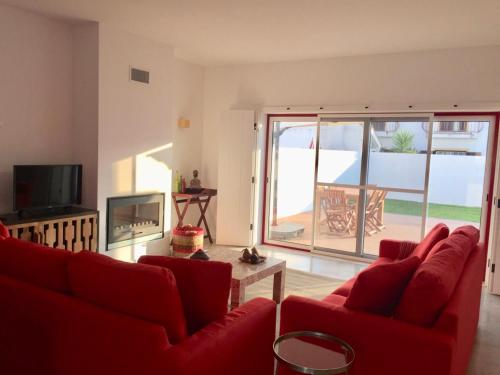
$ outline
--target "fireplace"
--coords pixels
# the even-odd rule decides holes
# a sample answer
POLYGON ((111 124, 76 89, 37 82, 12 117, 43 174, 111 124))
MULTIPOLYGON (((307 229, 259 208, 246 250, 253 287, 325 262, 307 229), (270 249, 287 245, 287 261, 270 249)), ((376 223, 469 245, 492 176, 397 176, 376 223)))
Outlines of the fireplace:
POLYGON ((107 198, 107 224, 106 228, 107 232, 106 240, 107 244, 106 249, 109 250, 121 247, 162 238, 164 235, 164 209, 165 197, 164 193, 149 194, 107 198))

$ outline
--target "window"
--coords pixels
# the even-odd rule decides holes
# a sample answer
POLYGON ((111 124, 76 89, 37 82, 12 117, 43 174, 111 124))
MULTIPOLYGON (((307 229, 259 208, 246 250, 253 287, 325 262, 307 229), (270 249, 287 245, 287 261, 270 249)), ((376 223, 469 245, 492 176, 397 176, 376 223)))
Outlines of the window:
POLYGON ((386 122, 376 121, 375 121, 371 124, 373 124, 373 129, 378 132, 382 132, 386 131, 386 122))
POLYGON ((372 124, 374 131, 379 132, 396 132, 399 128, 399 122, 376 121, 373 121, 372 124))
POLYGON ((459 133, 463 133, 467 132, 467 122, 465 121, 443 121, 438 123, 438 132, 446 132, 459 133))

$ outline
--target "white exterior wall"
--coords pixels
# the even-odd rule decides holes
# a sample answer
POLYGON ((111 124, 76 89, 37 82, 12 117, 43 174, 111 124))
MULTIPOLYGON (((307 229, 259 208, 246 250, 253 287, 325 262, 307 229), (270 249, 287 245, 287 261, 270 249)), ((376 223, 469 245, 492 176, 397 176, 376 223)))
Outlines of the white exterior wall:
MULTIPOLYGON (((474 207, 481 207, 484 176, 485 156, 437 155, 431 155, 431 162, 429 193, 429 202, 434 203, 474 207)), ((279 158, 278 211, 278 217, 285 217, 312 210, 313 206, 314 174, 314 165, 315 151, 311 149, 287 148, 281 148, 279 158)), ((423 190, 424 186, 426 154, 372 153, 370 158, 369 173, 369 184, 390 188, 397 188, 423 190)), ((357 184, 359 180, 360 160, 360 154, 353 151, 320 150, 319 158, 318 181, 324 183, 357 184)), ((416 201, 422 201, 422 194, 414 194, 391 192, 386 198, 416 201)))

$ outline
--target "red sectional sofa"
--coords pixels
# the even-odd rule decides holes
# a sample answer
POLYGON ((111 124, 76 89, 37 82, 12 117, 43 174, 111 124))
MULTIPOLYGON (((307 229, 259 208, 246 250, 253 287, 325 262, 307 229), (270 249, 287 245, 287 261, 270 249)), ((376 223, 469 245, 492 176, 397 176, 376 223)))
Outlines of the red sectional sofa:
MULTIPOLYGON (((381 241, 378 259, 366 269, 321 301, 290 295, 281 305, 281 333, 304 330, 320 331, 334 335, 350 343, 356 351, 356 357, 350 375, 461 375, 466 373, 475 337, 479 315, 480 299, 486 264, 486 251, 482 243, 478 244, 479 232, 473 227, 458 228, 448 238, 448 229, 442 224, 435 227, 420 244, 388 240, 381 241)), ((282 375, 289 372, 285 369, 279 368, 282 375)))
POLYGON ((230 264, 175 259, 170 261, 146 257, 138 264, 121 262, 105 256, 85 251, 77 254, 49 248, 23 241, 9 238, 0 240, 0 374, 38 375, 161 374, 273 374, 272 342, 275 336, 276 307, 273 301, 257 298, 228 313, 227 306, 231 276, 230 264), (143 263, 160 263, 161 266, 143 263))

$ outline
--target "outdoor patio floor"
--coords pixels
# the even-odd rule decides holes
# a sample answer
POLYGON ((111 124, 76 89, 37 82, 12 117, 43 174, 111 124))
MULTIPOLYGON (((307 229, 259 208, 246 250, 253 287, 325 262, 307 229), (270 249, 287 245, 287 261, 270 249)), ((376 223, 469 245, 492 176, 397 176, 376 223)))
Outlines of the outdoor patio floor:
MULTIPOLYGON (((364 241, 365 254, 378 255, 379 242, 383 239, 390 239, 420 241, 420 235, 421 217, 417 216, 395 214, 391 213, 384 213, 384 223, 385 227, 379 232, 372 235, 365 234, 364 241)), ((340 250, 354 253, 356 244, 355 234, 348 236, 340 236, 330 233, 326 224, 321 224, 316 232, 315 246, 322 248, 340 250)), ((296 237, 280 240, 287 243, 291 246, 295 244, 306 245, 310 245, 312 238, 312 222, 313 214, 311 211, 278 219, 278 225, 288 223, 301 224, 304 228, 304 232, 296 237)), ((436 224, 442 222, 446 224, 452 230, 456 227, 469 224, 477 227, 478 223, 446 219, 434 218, 428 218, 426 225, 426 232, 436 224)))

